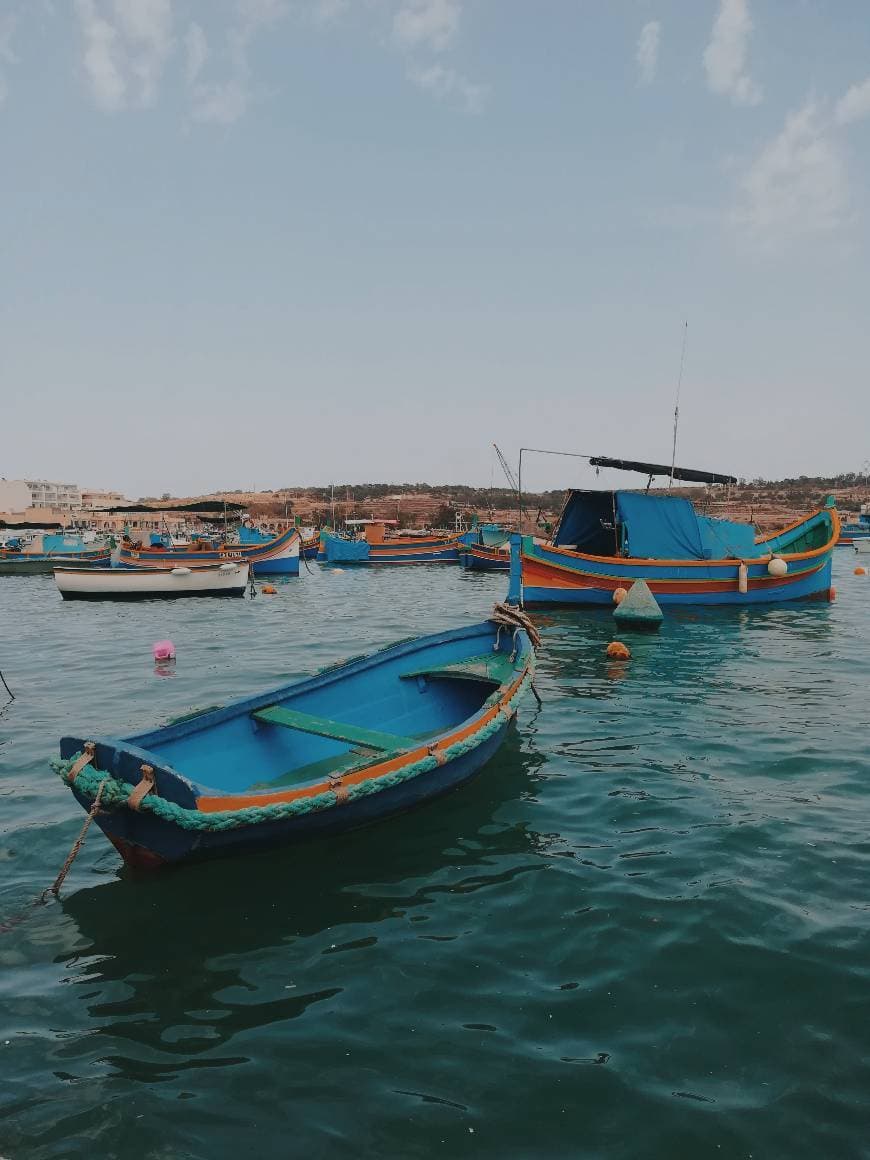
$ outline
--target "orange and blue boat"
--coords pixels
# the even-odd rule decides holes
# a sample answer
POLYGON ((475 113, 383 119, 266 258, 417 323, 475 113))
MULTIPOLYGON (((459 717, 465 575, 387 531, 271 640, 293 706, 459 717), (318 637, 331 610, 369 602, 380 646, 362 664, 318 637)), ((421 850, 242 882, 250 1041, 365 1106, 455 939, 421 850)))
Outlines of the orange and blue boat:
POLYGON ((320 672, 313 677, 191 716, 163 728, 123 738, 63 737, 55 769, 129 865, 148 869, 208 856, 235 853, 345 830, 394 815, 456 788, 475 775, 500 747, 534 671, 534 629, 521 613, 496 605, 492 620, 403 642, 320 672))
POLYGON ((349 526, 360 526, 363 530, 362 538, 350 538, 326 529, 321 533, 318 560, 331 564, 357 565, 457 563, 464 543, 460 533, 450 535, 386 536, 386 528, 396 521, 360 520, 348 522, 349 526))
MULTIPOLYGON (((271 534, 260 529, 243 523, 238 530, 239 541, 243 544, 262 543, 267 542, 273 538, 271 534)), ((320 537, 316 531, 313 535, 305 536, 303 528, 300 532, 300 557, 304 559, 315 559, 318 553, 320 537)))
MULTIPOLYGON (((832 554, 840 535, 840 522, 833 500, 773 535, 757 537, 753 525, 701 515, 687 498, 653 492, 571 490, 568 495, 551 541, 543 544, 528 537, 512 536, 510 602, 530 606, 612 605, 616 589, 628 589, 637 578, 645 580, 659 604, 745 605, 807 599, 831 599, 832 554)), ((729 480, 724 477, 682 470, 677 479, 729 480)), ((656 465, 635 465, 645 471, 656 465)))
POLYGON ((480 543, 465 543, 461 549, 460 556, 460 562, 465 569, 471 571, 510 571, 510 551, 509 546, 490 546, 480 543))
POLYGON ((210 564, 229 562, 248 563, 255 575, 299 575, 300 536, 296 528, 291 528, 276 537, 248 543, 224 543, 212 544, 206 541, 194 547, 151 546, 147 548, 126 543, 120 549, 118 563, 120 567, 131 568, 146 567, 151 568, 200 567, 210 564))

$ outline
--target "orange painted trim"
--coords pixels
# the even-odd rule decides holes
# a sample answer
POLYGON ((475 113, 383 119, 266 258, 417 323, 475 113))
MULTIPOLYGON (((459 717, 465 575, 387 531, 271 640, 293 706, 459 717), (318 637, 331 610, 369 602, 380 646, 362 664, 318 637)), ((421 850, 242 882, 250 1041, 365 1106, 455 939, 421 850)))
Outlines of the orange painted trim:
MULTIPOLYGON (((353 773, 343 776, 341 783, 345 787, 385 776, 426 757, 431 752, 436 753, 470 737, 482 729, 497 716, 517 690, 525 677, 529 667, 528 663, 515 681, 506 688, 500 699, 477 719, 455 731, 432 745, 424 744, 395 758, 368 766, 353 773)), ((328 780, 309 787, 270 794, 202 795, 197 800, 197 809, 202 812, 211 813, 257 807, 270 804, 283 803, 317 796, 332 789, 328 780)))
MULTIPOLYGON (((524 586, 565 590, 578 589, 614 589, 623 586, 633 578, 582 571, 576 568, 524 554, 522 558, 522 576, 524 586)), ((734 578, 693 580, 684 578, 645 577, 652 593, 678 590, 682 594, 696 594, 733 591, 737 579, 736 574, 734 578)), ((822 560, 812 566, 780 577, 765 576, 748 577, 749 590, 771 586, 785 586, 812 575, 823 567, 826 561, 822 560)))

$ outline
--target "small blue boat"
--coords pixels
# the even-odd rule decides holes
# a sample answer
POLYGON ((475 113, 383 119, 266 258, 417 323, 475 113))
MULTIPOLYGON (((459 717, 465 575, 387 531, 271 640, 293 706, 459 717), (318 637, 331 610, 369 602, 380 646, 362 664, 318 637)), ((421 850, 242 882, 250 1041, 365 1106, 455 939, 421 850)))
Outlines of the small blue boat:
POLYGON ((460 561, 465 570, 478 571, 510 571, 510 552, 509 548, 487 546, 483 544, 467 544, 460 551, 460 561))
POLYGON ((498 749, 534 669, 535 630, 521 612, 498 604, 488 621, 403 642, 325 670, 311 678, 180 719, 164 728, 120 739, 63 737, 56 769, 128 864, 145 868, 294 841, 312 835, 345 830, 395 814, 455 788, 473 776, 498 749))
POLYGON ((365 538, 351 539, 328 530, 322 532, 320 538, 320 551, 317 558, 331 564, 360 565, 458 563, 463 540, 459 534, 446 535, 402 536, 384 537, 384 521, 356 521, 365 525, 365 538))
POLYGON ((19 537, 9 539, 0 548, 0 575, 13 574, 50 573, 57 566, 104 567, 110 564, 111 549, 104 544, 87 545, 78 533, 50 534, 45 532, 26 545, 19 537))
MULTIPOLYGON (((273 538, 271 534, 251 526, 243 524, 239 527, 238 535, 240 544, 249 544, 266 543, 273 538)), ((307 538, 302 536, 300 546, 300 558, 309 559, 315 559, 318 554, 320 539, 319 533, 315 533, 307 538)))
POLYGON ((870 539, 870 505, 864 504, 860 510, 858 519, 841 523, 840 537, 836 546, 852 546, 858 541, 870 539))

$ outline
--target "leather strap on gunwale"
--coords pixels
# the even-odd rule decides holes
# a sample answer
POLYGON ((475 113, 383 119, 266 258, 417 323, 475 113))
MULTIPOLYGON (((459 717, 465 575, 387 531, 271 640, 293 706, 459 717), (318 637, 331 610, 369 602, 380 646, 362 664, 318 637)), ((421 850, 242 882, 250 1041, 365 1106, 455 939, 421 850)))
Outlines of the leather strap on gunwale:
POLYGON ((95 756, 95 742, 89 741, 83 745, 83 752, 71 767, 67 776, 67 782, 71 785, 74 783, 77 776, 86 766, 94 762, 95 756))
POLYGON ((155 777, 153 767, 147 764, 142 764, 140 768, 142 776, 141 780, 137 784, 130 793, 126 803, 131 808, 138 811, 142 801, 145 796, 155 788, 155 777))

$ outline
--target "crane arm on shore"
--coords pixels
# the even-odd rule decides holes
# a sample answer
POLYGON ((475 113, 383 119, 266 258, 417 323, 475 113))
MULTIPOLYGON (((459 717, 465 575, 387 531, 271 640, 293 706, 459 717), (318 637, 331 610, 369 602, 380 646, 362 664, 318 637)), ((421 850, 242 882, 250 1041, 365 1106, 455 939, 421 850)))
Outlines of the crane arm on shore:
POLYGON ((515 492, 519 493, 519 488, 517 480, 503 454, 497 444, 493 442, 493 446, 502 469, 511 487, 515 492))

